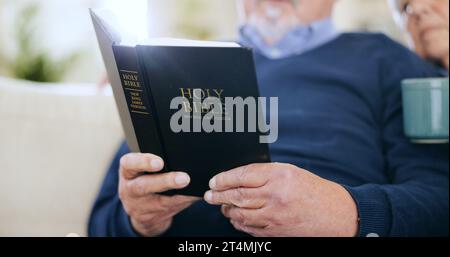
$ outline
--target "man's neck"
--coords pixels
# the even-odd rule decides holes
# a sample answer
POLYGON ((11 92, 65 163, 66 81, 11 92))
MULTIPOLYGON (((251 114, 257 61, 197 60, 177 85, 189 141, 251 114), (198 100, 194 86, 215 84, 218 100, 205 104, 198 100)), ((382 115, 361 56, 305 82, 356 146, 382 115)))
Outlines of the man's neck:
POLYGON ((299 27, 286 34, 283 39, 275 43, 269 44, 252 26, 248 25, 241 27, 240 34, 240 42, 245 45, 253 48, 270 59, 278 59, 300 54, 313 49, 330 41, 339 36, 339 32, 335 28, 332 19, 328 18, 303 26, 299 27))

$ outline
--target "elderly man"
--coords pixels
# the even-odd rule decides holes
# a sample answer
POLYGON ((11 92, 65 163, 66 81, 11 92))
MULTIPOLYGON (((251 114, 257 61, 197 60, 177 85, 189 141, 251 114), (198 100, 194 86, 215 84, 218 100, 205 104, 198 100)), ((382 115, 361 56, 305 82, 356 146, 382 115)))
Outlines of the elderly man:
POLYGON ((394 9, 398 23, 408 32, 408 36, 411 45, 418 55, 449 70, 449 0, 389 0, 394 9))
POLYGON ((211 190, 205 193, 204 201, 186 196, 167 197, 157 194, 167 190, 186 187, 190 181, 188 174, 179 171, 162 174, 148 174, 162 169, 164 160, 149 153, 130 153, 125 145, 121 148, 108 173, 92 213, 88 232, 92 236, 345 236, 436 236, 448 234, 449 176, 448 145, 414 145, 403 135, 400 83, 403 78, 440 76, 439 72, 413 53, 382 35, 374 34, 340 34, 334 28, 330 18, 335 0, 240 0, 243 22, 240 31, 240 43, 253 47, 261 95, 279 97, 279 140, 270 146, 272 164, 253 164, 220 173, 209 181, 211 190))

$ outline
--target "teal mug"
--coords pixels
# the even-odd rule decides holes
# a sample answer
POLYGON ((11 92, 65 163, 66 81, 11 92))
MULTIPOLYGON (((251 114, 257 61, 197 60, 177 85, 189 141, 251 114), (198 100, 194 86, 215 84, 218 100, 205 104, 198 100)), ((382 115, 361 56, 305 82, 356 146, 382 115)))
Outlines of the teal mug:
POLYGON ((448 143, 449 139, 449 78, 427 78, 425 79, 409 79, 402 81, 402 90, 404 117, 404 126, 405 134, 412 142, 429 144, 448 143))

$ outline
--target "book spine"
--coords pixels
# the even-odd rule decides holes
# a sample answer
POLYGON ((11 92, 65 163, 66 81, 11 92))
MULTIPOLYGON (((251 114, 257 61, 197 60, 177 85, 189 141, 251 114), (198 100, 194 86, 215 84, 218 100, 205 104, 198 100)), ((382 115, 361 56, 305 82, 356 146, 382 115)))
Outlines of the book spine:
MULTIPOLYGON (((150 100, 151 98, 150 104, 150 108, 155 109, 154 116, 154 120, 156 124, 161 124, 158 115, 158 111, 156 105, 155 96, 153 92, 153 89, 150 84, 150 80, 148 76, 148 70, 142 54, 142 49, 147 46, 143 46, 137 45, 136 50, 137 58, 139 63, 139 67, 141 67, 142 75, 143 80, 147 82, 144 86, 148 96, 150 100)), ((164 138, 162 130, 162 126, 157 126, 156 129, 159 135, 159 141, 161 146, 161 150, 164 154, 165 165, 165 171, 171 170, 171 164, 170 157, 167 153, 166 149, 166 145, 164 142, 164 138)), ((160 106, 161 109, 165 107, 160 106)))
POLYGON ((140 150, 140 152, 153 154, 165 159, 165 155, 162 147, 161 140, 158 130, 158 125, 156 121, 156 112, 152 107, 151 103, 152 99, 147 89, 146 82, 140 67, 136 49, 135 47, 121 46, 113 46, 114 53, 123 89, 130 114, 134 129, 140 150))

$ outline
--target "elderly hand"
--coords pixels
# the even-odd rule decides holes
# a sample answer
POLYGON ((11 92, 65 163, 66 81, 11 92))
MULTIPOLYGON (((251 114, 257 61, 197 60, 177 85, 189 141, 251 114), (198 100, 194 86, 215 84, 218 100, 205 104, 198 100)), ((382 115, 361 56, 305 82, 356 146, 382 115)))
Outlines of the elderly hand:
POLYGON ((356 236, 358 231, 358 215, 356 205, 353 199, 346 189, 335 183, 321 178, 307 171, 288 164, 273 163, 269 164, 254 164, 234 169, 217 175, 210 180, 210 191, 206 192, 204 197, 207 202, 214 205, 222 205, 222 211, 236 229, 257 236, 345 236, 349 237, 356 236))
POLYGON ((157 236, 167 231, 171 225, 173 217, 180 212, 188 207, 194 202, 199 200, 198 198, 185 196, 164 196, 157 194, 173 189, 180 189, 186 187, 190 182, 190 178, 186 173, 180 172, 174 172, 158 174, 151 174, 162 170, 164 165, 163 160, 159 157, 151 154, 131 153, 122 157, 120 161, 119 196, 126 212, 130 217, 131 223, 134 229, 143 236, 157 236))

